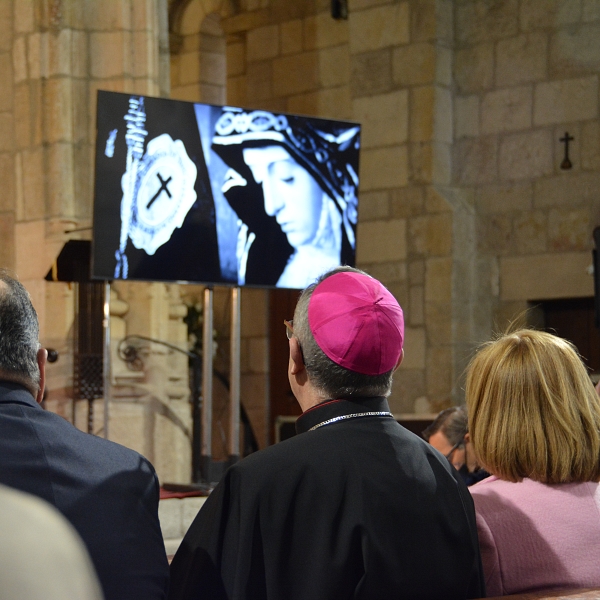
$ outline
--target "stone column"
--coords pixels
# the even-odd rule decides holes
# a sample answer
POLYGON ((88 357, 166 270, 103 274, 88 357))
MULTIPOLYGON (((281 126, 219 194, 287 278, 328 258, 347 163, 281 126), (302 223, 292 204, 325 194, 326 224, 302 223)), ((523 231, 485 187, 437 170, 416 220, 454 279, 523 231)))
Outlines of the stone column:
POLYGON ((187 351, 187 329, 182 320, 187 310, 180 297, 179 286, 175 285, 118 282, 113 285, 118 297, 111 319, 113 382, 109 427, 110 438, 142 452, 153 463, 162 482, 189 483, 191 475, 191 416, 188 360, 185 354, 169 349, 162 341, 187 351), (128 366, 118 352, 119 343, 121 348, 131 345, 137 349, 139 362, 128 366), (133 336, 138 335, 156 340, 156 342, 135 338, 120 344, 126 335, 133 336))
MULTIPOLYGON (((72 285, 44 282, 44 276, 67 239, 89 239, 91 235, 96 94, 97 89, 152 95, 168 94, 167 0, 113 0, 106 2, 67 0, 7 0, 0 2, 0 73, 3 83, 0 92, 0 174, 4 183, 0 206, 0 264, 12 268, 28 288, 40 318, 42 344, 59 349, 60 361, 48 367, 49 408, 71 419, 73 296, 72 285)), ((160 284, 139 284, 133 293, 124 283, 120 300, 113 292, 111 358, 113 366, 113 397, 110 416, 111 439, 136 448, 157 464, 160 479, 185 482, 190 478, 188 375, 186 356, 174 357, 165 349, 151 347, 146 373, 129 373, 116 356, 116 343, 131 331, 186 347, 187 335, 181 319, 185 311, 176 290, 160 284)), ((102 413, 99 401, 95 430, 101 433, 102 413)))

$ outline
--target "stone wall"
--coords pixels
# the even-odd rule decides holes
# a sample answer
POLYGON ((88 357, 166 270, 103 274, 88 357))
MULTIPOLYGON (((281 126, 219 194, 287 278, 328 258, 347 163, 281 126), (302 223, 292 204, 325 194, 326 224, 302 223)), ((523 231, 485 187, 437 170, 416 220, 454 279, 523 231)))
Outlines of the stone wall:
POLYGON ((474 253, 475 290, 485 309, 480 312, 480 333, 485 336, 493 328, 503 328, 509 320, 528 307, 528 301, 593 295, 593 281, 587 269, 591 263, 592 231, 600 216, 600 201, 595 191, 600 183, 600 156, 598 76, 600 69, 600 6, 594 1, 570 1, 505 0, 498 2, 456 1, 455 6, 455 142, 453 148, 453 182, 471 202, 476 214, 476 239, 474 253), (559 141, 568 132, 574 138, 569 147, 573 169, 561 170, 565 145, 559 141))

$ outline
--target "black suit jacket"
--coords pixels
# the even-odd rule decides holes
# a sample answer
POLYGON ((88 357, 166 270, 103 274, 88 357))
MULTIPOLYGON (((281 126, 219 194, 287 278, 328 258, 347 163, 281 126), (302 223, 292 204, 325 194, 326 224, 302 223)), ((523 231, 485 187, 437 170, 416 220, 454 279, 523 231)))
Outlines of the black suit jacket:
POLYGON ((298 436, 253 454, 229 469, 205 503, 182 542, 171 565, 170 600, 392 600, 459 600, 485 596, 473 501, 465 485, 449 462, 428 444, 398 424, 392 417, 367 414, 390 410, 384 397, 326 402, 304 413, 297 421, 298 436))
POLYGON ((103 588, 105 600, 156 600, 165 598, 168 584, 168 566, 158 516, 158 481, 152 465, 138 453, 114 443, 82 432, 56 414, 43 410, 28 391, 20 385, 0 380, 0 483, 38 496, 52 504, 70 521, 86 544, 103 588))

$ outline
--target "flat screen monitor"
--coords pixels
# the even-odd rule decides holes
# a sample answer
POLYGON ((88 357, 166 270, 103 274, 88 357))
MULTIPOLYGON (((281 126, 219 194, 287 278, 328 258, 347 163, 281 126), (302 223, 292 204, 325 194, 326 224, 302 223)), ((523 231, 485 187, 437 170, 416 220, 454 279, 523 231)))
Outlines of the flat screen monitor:
POLYGON ((359 124, 235 107, 210 105, 110 92, 98 91, 92 262, 92 278, 107 280, 119 279, 290 288, 303 289, 322 273, 338 265, 355 265, 358 204, 360 128, 359 124))

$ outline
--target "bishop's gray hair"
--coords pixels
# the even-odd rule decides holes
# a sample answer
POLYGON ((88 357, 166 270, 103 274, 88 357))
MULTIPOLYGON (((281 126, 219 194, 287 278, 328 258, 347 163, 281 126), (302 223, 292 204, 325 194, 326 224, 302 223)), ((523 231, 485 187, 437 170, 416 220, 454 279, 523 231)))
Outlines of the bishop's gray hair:
POLYGON ((341 272, 352 272, 370 276, 365 272, 347 266, 343 266, 334 269, 324 274, 314 283, 307 287, 301 294, 295 309, 293 327, 294 334, 297 338, 302 350, 304 364, 310 381, 325 398, 332 399, 358 397, 389 396, 392 384, 393 369, 381 375, 365 375, 345 368, 332 361, 317 344, 311 331, 308 321, 308 306, 313 293, 318 284, 328 277, 341 272))
POLYGON ((34 388, 39 387, 40 373, 37 358, 37 353, 39 349, 39 327, 37 315, 28 293, 22 284, 8 274, 7 269, 0 269, 0 378, 12 380, 34 388))

